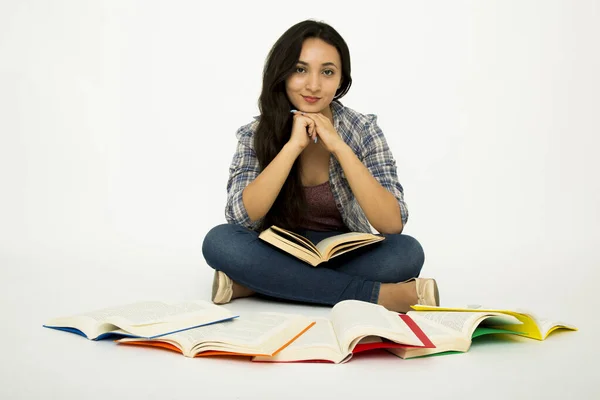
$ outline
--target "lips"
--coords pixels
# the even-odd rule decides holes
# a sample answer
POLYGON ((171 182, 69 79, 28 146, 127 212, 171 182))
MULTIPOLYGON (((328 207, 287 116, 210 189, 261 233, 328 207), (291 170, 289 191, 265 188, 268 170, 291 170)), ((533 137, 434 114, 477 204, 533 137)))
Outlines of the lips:
POLYGON ((321 98, 315 97, 305 96, 301 96, 305 99, 304 100, 310 103, 314 103, 318 101, 321 98))

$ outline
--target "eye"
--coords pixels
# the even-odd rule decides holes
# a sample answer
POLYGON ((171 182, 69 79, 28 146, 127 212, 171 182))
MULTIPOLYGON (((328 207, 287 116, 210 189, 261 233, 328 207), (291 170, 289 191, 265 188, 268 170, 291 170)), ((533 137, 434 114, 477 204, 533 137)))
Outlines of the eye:
POLYGON ((324 72, 326 76, 332 76, 334 73, 334 71, 330 69, 323 71, 324 72))
POLYGON ((296 71, 297 73, 301 73, 305 71, 306 70, 302 67, 296 67, 296 71))

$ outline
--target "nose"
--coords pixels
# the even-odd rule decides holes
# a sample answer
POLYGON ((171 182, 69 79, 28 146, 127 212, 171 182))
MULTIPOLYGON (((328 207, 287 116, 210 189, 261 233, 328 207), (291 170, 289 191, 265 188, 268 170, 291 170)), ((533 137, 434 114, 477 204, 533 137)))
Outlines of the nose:
POLYGON ((320 75, 318 74, 311 74, 307 77, 306 84, 306 89, 312 92, 318 92, 320 89, 320 75))

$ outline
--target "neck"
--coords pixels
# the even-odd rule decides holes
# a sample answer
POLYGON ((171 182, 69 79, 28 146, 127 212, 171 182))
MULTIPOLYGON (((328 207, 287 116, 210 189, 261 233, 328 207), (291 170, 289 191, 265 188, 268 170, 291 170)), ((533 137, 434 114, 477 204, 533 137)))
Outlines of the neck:
POLYGON ((328 118, 331 122, 333 125, 333 116, 332 112, 331 105, 328 106, 322 110, 321 111, 322 114, 328 118))

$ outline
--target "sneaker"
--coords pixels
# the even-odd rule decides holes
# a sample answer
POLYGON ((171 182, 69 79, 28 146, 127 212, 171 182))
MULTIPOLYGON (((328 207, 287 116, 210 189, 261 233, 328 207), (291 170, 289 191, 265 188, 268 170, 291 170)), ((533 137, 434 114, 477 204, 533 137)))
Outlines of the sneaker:
POLYGON ((416 284, 416 289, 418 300, 417 304, 421 305, 436 306, 440 306, 438 286, 435 279, 425 278, 415 278, 416 284))
POLYGON ((213 303, 218 304, 224 304, 229 303, 232 297, 233 293, 233 282, 226 274, 221 271, 215 271, 213 280, 212 293, 212 299, 213 303))

